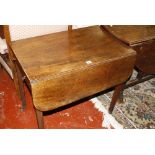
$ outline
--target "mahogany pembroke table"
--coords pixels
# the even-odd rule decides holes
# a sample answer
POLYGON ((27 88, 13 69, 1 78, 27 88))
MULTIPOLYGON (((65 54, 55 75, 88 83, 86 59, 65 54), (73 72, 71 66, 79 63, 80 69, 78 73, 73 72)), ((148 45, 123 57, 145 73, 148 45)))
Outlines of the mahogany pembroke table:
POLYGON ((103 30, 98 26, 94 26, 50 34, 14 41, 11 41, 11 38, 9 34, 9 26, 4 26, 5 33, 9 49, 9 54, 14 75, 14 80, 19 95, 22 100, 22 107, 24 108, 26 103, 24 94, 23 83, 26 82, 31 93, 36 114, 39 128, 44 128, 43 117, 43 112, 55 109, 61 107, 109 88, 115 86, 115 91, 110 106, 109 111, 112 112, 124 83, 128 79, 132 72, 136 57, 136 53, 134 50, 123 44, 103 30))

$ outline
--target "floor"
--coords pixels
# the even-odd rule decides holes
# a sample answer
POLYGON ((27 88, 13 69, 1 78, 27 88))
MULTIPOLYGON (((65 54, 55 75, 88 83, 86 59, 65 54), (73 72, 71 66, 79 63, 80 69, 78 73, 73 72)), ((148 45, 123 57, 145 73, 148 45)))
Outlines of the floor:
MULTIPOLYGON (((5 70, 0 68, 0 128, 3 129, 9 128, 14 129, 33 129, 37 128, 37 124, 35 114, 33 107, 31 96, 27 88, 25 87, 26 96, 27 104, 26 110, 22 113, 20 110, 21 103, 16 93, 13 81, 10 77, 6 72, 5 70)), ((91 102, 92 101, 85 101, 85 102, 78 104, 77 104, 66 109, 66 108, 60 111, 50 112, 45 114, 44 119, 45 124, 45 128, 62 129, 68 128, 69 129, 74 129, 78 128, 78 129, 82 128, 86 129, 99 128, 97 129, 104 128, 103 126, 102 128, 103 113, 98 111, 91 102)))

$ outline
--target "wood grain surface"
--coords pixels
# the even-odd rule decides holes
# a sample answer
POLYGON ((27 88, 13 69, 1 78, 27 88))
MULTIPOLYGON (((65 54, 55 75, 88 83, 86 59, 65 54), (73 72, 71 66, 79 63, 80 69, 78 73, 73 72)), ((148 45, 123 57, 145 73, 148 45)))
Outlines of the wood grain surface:
POLYGON ((99 26, 93 26, 91 27, 83 28, 70 31, 72 32, 63 32, 21 40, 12 42, 11 47, 14 54, 22 68, 27 77, 29 81, 30 88, 32 93, 33 101, 36 108, 41 111, 46 111, 51 110, 88 96, 111 87, 119 84, 125 81, 129 77, 132 72, 133 67, 135 62, 136 52, 130 48, 120 42, 107 33, 101 30, 99 26))

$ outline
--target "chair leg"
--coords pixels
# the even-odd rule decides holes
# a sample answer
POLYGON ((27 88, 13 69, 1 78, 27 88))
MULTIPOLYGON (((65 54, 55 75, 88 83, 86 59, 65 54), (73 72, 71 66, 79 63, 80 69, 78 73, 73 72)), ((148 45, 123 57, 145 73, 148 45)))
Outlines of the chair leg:
POLYGON ((121 91, 122 91, 124 87, 124 83, 122 84, 121 84, 115 87, 114 93, 112 99, 109 109, 109 113, 112 113, 118 99, 119 99, 121 91))
POLYGON ((39 129, 43 129, 44 127, 43 114, 43 112, 38 110, 35 108, 36 115, 38 126, 39 129))
POLYGON ((23 78, 20 70, 19 69, 18 65, 15 63, 16 71, 18 72, 16 74, 17 78, 16 76, 17 80, 16 78, 16 84, 19 90, 20 100, 21 98, 22 104, 21 110, 23 111, 26 107, 26 101, 25 96, 24 85, 23 78))

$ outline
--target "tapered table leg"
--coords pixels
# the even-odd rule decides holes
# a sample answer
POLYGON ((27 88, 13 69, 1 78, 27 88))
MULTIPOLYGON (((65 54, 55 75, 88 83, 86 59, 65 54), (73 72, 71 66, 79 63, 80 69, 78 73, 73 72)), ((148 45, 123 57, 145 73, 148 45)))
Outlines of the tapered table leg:
POLYGON ((121 91, 122 91, 124 87, 124 83, 122 84, 121 84, 115 87, 114 93, 112 99, 109 109, 109 113, 112 113, 118 99, 119 99, 121 91))
POLYGON ((39 129, 43 129, 44 127, 43 114, 43 112, 36 109, 35 108, 36 115, 38 126, 39 129))

